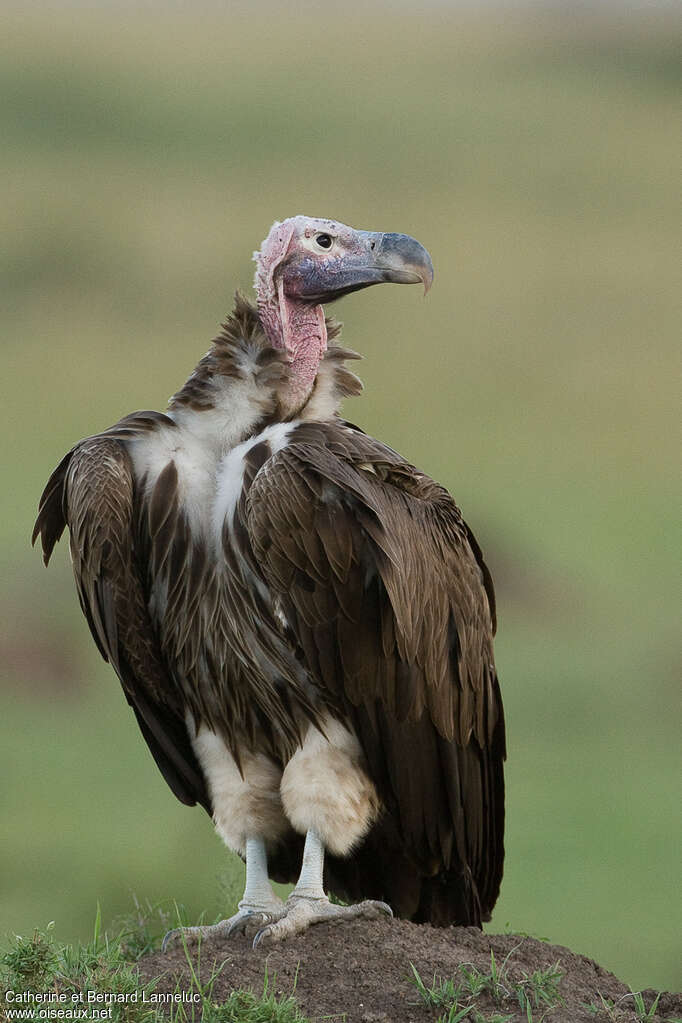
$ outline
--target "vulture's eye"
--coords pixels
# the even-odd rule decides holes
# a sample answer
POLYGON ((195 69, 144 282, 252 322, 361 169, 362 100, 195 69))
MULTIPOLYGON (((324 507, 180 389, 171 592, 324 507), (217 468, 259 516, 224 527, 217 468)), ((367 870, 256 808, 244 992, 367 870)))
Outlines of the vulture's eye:
POLYGON ((327 250, 331 248, 333 243, 333 239, 332 236, 326 233, 318 233, 315 237, 315 241, 318 246, 323 249, 327 250))

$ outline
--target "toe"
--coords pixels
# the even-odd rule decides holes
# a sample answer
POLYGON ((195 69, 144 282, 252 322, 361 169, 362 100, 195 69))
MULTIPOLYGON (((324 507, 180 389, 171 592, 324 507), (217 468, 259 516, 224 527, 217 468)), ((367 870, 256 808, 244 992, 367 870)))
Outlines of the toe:
POLYGON ((184 944, 193 944, 200 940, 209 941, 218 938, 230 938, 240 934, 250 938, 265 925, 271 924, 282 916, 284 909, 283 903, 279 900, 269 908, 253 907, 241 907, 233 917, 212 925, 181 927, 170 930, 164 937, 162 943, 162 951, 166 951, 169 946, 178 941, 184 944))
POLYGON ((258 931, 253 942, 253 949, 262 944, 273 944, 306 930, 309 925, 315 921, 315 908, 306 900, 300 900, 290 902, 284 915, 279 919, 258 931))
POLYGON ((348 906, 333 905, 326 899, 310 899, 292 894, 288 901, 285 915, 257 932, 253 941, 253 948, 278 942, 303 932, 315 923, 338 923, 359 918, 374 919, 393 916, 390 906, 382 901, 368 900, 348 906))

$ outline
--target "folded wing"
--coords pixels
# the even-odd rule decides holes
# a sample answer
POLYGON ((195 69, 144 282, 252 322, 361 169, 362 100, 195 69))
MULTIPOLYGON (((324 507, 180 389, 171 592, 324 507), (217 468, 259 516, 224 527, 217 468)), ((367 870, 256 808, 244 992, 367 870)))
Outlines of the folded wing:
POLYGON ((288 445, 262 467, 249 492, 245 515, 255 556, 277 599, 290 634, 313 677, 323 686, 356 730, 387 811, 367 843, 371 856, 360 850, 354 862, 336 864, 341 887, 355 895, 366 886, 357 871, 358 862, 376 860, 373 847, 387 842, 420 871, 419 890, 384 892, 401 914, 434 922, 479 923, 488 917, 498 894, 502 871, 504 722, 493 657, 494 599, 491 581, 476 543, 448 493, 384 445, 343 424, 311 424, 298 428, 288 445))
POLYGON ((140 533, 141 519, 132 463, 123 440, 129 429, 125 421, 109 433, 90 438, 73 447, 53 473, 42 496, 32 541, 40 535, 46 565, 66 525, 70 529, 70 549, 80 603, 101 655, 113 665, 155 760, 174 794, 187 805, 202 804, 210 813, 210 804, 203 777, 187 736, 183 712, 148 609, 148 583, 138 561, 138 550, 146 544, 140 533))

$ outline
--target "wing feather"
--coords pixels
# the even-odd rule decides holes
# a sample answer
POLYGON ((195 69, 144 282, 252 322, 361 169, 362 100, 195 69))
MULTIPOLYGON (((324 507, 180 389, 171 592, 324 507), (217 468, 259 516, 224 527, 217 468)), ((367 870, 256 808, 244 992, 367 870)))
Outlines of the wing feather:
POLYGON ((210 813, 210 803, 203 777, 188 738, 183 713, 148 609, 147 586, 135 554, 140 544, 139 523, 146 518, 151 530, 151 545, 159 559, 173 547, 171 533, 173 510, 177 503, 171 467, 161 472, 145 515, 140 515, 132 464, 122 438, 132 434, 136 417, 129 417, 121 429, 85 440, 68 453, 52 475, 42 496, 33 539, 40 535, 46 564, 66 525, 70 529, 70 549, 80 603, 100 652, 113 666, 155 760, 177 798, 190 805, 201 803, 210 813))

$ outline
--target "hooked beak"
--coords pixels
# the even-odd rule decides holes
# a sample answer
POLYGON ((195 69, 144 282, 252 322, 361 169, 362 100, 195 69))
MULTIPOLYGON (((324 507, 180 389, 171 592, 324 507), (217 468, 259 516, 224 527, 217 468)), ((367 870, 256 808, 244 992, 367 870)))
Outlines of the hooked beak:
POLYGON ((406 284, 423 283, 425 295, 432 285, 434 273, 431 259, 429 253, 416 239, 404 234, 386 233, 377 235, 368 235, 375 256, 372 268, 382 275, 382 280, 393 283, 406 284))
POLYGON ((429 252, 415 239, 404 234, 357 231, 343 254, 322 262, 307 258, 297 266, 287 266, 285 288, 288 295, 313 304, 329 303, 355 291, 381 283, 413 284, 423 283, 425 295, 431 286, 434 272, 429 252))

